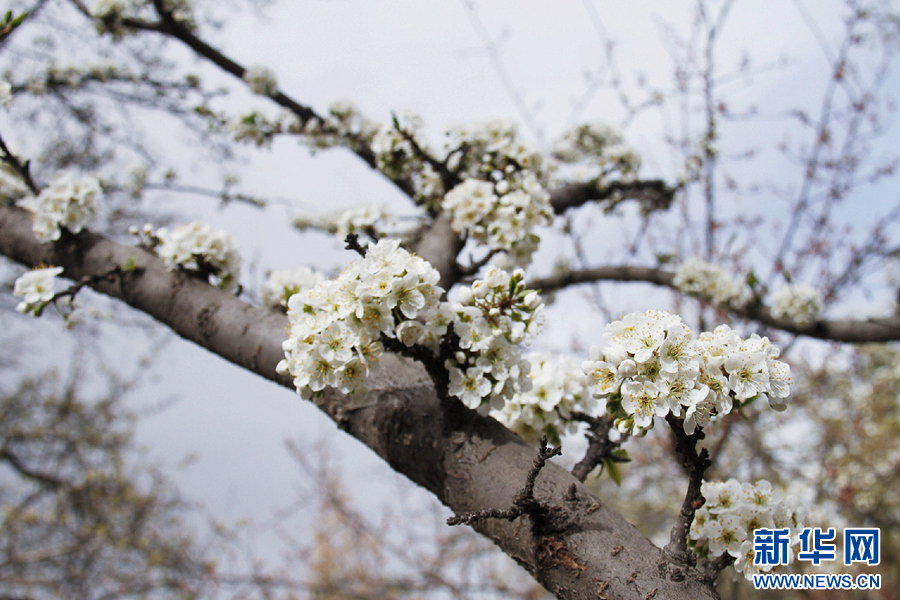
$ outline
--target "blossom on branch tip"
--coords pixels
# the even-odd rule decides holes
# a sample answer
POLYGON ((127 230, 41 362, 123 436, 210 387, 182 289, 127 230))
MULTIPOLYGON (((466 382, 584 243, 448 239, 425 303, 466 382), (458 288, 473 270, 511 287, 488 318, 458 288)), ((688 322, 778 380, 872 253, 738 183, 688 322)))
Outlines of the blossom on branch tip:
POLYGON ((314 215, 297 211, 292 218, 292 225, 300 231, 313 228, 334 234, 338 239, 344 241, 349 234, 365 233, 374 239, 383 236, 385 232, 396 224, 396 217, 383 205, 376 205, 366 204, 347 209, 342 209, 318 215, 314 215))
POLYGON ((264 66, 255 65, 246 69, 242 78, 249 88, 254 94, 266 96, 272 96, 276 94, 277 90, 277 81, 274 72, 270 69, 264 66))
POLYGON ((44 305, 54 298, 56 277, 63 272, 63 267, 39 267, 25 273, 15 280, 13 294, 24 300, 17 305, 16 310, 21 313, 30 313, 38 317, 44 305))
POLYGON ((42 242, 54 241, 60 238, 62 227, 77 235, 94 216, 99 206, 99 197, 102 191, 98 179, 91 176, 76 178, 69 174, 63 174, 54 178, 48 187, 44 188, 37 196, 29 196, 19 200, 18 205, 34 213, 34 221, 32 229, 37 239, 42 242))
POLYGON ((644 313, 631 313, 607 326, 610 345, 602 349, 593 346, 590 359, 581 365, 588 377, 595 397, 606 399, 606 411, 615 418, 615 425, 623 433, 640 434, 653 427, 655 417, 663 417, 671 413, 675 418, 683 419, 683 428, 688 434, 731 412, 735 405, 740 406, 760 397, 766 397, 773 409, 784 410, 790 393, 790 367, 777 359, 779 351, 768 339, 754 334, 745 341, 725 324, 695 339, 680 317, 664 311, 648 311, 644 313))

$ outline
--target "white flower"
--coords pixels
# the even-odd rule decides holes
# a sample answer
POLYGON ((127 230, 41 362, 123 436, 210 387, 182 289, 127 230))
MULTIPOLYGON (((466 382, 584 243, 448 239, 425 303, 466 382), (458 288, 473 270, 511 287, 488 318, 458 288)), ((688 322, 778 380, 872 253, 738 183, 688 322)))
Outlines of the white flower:
POLYGON ((330 385, 348 394, 364 391, 367 374, 376 367, 378 359, 383 352, 382 337, 399 340, 408 347, 425 339, 434 340, 435 348, 448 327, 446 318, 440 316, 440 288, 436 286, 440 275, 422 259, 401 248, 397 240, 383 240, 369 248, 365 258, 350 265, 334 280, 322 280, 291 295, 287 302, 290 325, 289 337, 283 344, 285 358, 278 366, 279 373, 292 375, 298 392, 306 398, 330 385), (413 320, 420 317, 423 322, 413 320))
POLYGON ((737 308, 744 306, 750 299, 750 292, 749 288, 731 277, 728 271, 718 265, 704 261, 696 257, 692 257, 683 262, 677 269, 673 283, 679 290, 686 294, 706 299, 720 306, 731 306, 737 308))
POLYGON ((289 298, 300 291, 314 285, 323 279, 322 275, 305 266, 290 270, 274 271, 269 274, 262 288, 262 301, 264 306, 271 308, 281 307, 286 310, 289 298))
POLYGON ((277 90, 277 82, 274 72, 265 66, 254 65, 246 69, 243 75, 243 80, 251 91, 255 94, 266 96, 272 96, 276 94, 277 90))
POLYGON ((55 278, 63 272, 63 267, 40 267, 25 273, 15 280, 13 295, 23 298, 22 302, 17 305, 16 310, 22 313, 30 312, 37 317, 39 306, 53 299, 55 283, 55 278))
POLYGON ((153 234, 160 242, 155 251, 169 270, 181 269, 204 272, 214 277, 216 283, 221 289, 232 290, 237 289, 241 261, 234 238, 226 232, 215 229, 204 223, 194 222, 179 225, 170 231, 166 228, 161 228, 153 234))
POLYGON ((801 284, 785 286, 775 293, 772 299, 772 315, 777 318, 790 321, 802 327, 809 326, 817 320, 823 307, 823 298, 820 292, 811 286, 801 284))
POLYGON ((97 178, 89 176, 76 179, 67 173, 54 178, 48 187, 41 191, 37 197, 31 196, 24 198, 17 203, 34 214, 33 232, 40 242, 59 240, 62 227, 73 233, 79 233, 86 224, 92 219, 98 208, 101 188, 97 178))
POLYGON ((724 482, 703 481, 701 491, 706 500, 705 505, 696 511, 689 535, 689 543, 702 557, 713 558, 726 552, 736 559, 734 569, 750 580, 752 574, 772 567, 761 568, 754 565, 755 555, 753 544, 754 529, 790 528, 788 562, 793 561, 794 552, 791 547, 799 544, 799 535, 804 527, 805 512, 799 509, 795 498, 782 499, 768 481, 762 480, 755 483, 741 483, 734 479, 724 482))
POLYGON ((590 376, 591 390, 595 397, 607 399, 608 409, 621 431, 653 427, 653 415, 664 416, 670 412, 677 418, 684 416, 684 430, 690 433, 731 412, 734 406, 765 393, 774 409, 783 408, 789 395, 790 367, 777 359, 778 350, 767 338, 754 335, 744 341, 727 326, 719 326, 712 332, 704 332, 696 340, 679 317, 664 311, 651 311, 632 313, 609 324, 606 329, 610 345, 602 349, 596 346, 591 349, 591 360, 582 363, 583 372, 590 376))
POLYGON ((484 376, 484 370, 477 367, 472 367, 464 371, 462 369, 451 367, 449 371, 450 378, 448 389, 449 394, 457 397, 469 408, 477 408, 482 403, 482 399, 490 393, 492 388, 491 383, 484 376))
POLYGON ((526 290, 523 282, 524 274, 520 269, 511 274, 492 266, 487 268, 484 278, 474 282, 470 288, 462 290, 458 297, 459 301, 449 305, 453 320, 454 333, 459 336, 459 350, 456 357, 448 362, 447 368, 461 368, 472 363, 484 370, 483 375, 490 383, 493 392, 484 400, 498 410, 518 392, 526 392, 532 388, 532 381, 528 377, 531 366, 519 353, 518 346, 531 340, 538 328, 543 305, 539 298, 531 295, 532 290, 526 290))
POLYGON ((552 444, 560 444, 560 436, 563 431, 573 431, 577 428, 572 416, 577 412, 597 415, 597 406, 588 389, 586 377, 576 361, 569 357, 553 357, 548 354, 531 353, 527 358, 531 366, 528 376, 533 384, 531 390, 517 393, 507 401, 502 409, 490 412, 492 416, 519 435, 529 443, 536 445, 545 434, 552 444))

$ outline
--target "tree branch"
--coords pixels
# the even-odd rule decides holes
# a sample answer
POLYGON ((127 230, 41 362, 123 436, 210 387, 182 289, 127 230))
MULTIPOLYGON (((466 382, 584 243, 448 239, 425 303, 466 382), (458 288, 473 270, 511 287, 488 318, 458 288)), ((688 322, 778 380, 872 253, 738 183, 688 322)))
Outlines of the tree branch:
MULTIPOLYGON (((584 457, 572 468, 572 475, 583 482, 594 469, 608 459, 613 458, 613 452, 622 445, 623 438, 613 442, 608 435, 613 422, 612 417, 592 417, 588 415, 575 415, 576 417, 589 423, 590 428, 587 434, 589 445, 584 457)), ((616 462, 626 462, 628 459, 621 459, 616 462)))
POLYGON ((598 187, 595 180, 583 183, 569 183, 551 191, 551 204, 555 213, 560 214, 571 208, 580 206, 590 201, 600 201, 618 198, 614 205, 626 199, 638 200, 641 204, 644 213, 668 209, 678 188, 671 188, 663 180, 645 180, 629 182, 613 182, 605 186, 598 187))
MULTIPOLYGON (((495 420, 482 417, 455 401, 441 401, 422 366, 410 360, 387 353, 381 360, 381 368, 370 377, 368 394, 352 399, 330 389, 315 401, 342 428, 377 452, 391 467, 431 491, 457 514, 503 505, 519 491, 531 468, 534 452, 495 420)), ((177 333, 233 363, 288 388, 294 388, 289 378, 275 374, 288 321, 285 315, 248 304, 230 294, 179 272, 168 272, 161 261, 144 249, 123 245, 87 231, 53 244, 38 244, 31 231, 31 214, 14 207, 0 207, 0 253, 31 268, 41 263, 63 266, 67 277, 75 279, 103 273, 134 258, 137 275, 115 283, 100 280, 92 287, 154 317, 177 333)), ((557 502, 569 528, 539 539, 506 521, 493 519, 474 524, 476 529, 493 540, 555 594, 563 598, 596 599, 596 590, 603 585, 611 598, 642 599, 656 588, 659 597, 679 599, 713 599, 717 594, 698 570, 688 570, 683 581, 670 580, 661 568, 667 561, 662 552, 619 515, 601 505, 593 494, 560 466, 547 464, 534 488, 535 499, 545 502, 575 487, 564 502, 557 502)))
MULTIPOLYGON (((774 317, 769 308, 757 302, 741 308, 727 307, 716 307, 739 317, 761 323, 786 332, 824 340, 851 343, 861 343, 895 341, 900 340, 900 315, 862 320, 820 320, 805 326, 774 317)), ((528 289, 538 289, 544 292, 557 290, 573 285, 602 281, 643 282, 678 290, 674 283, 674 273, 651 267, 611 266, 565 272, 559 275, 531 280, 527 283, 528 289)))
POLYGON ((703 477, 711 462, 706 447, 697 452, 697 445, 704 437, 703 431, 699 429, 689 436, 683 429, 683 421, 676 419, 671 413, 666 416, 666 420, 672 430, 675 442, 675 451, 681 459, 682 466, 689 476, 688 487, 678 517, 670 535, 670 541, 664 549, 664 553, 672 563, 681 568, 693 566, 695 557, 687 545, 688 534, 696 512, 705 502, 701 492, 703 477))

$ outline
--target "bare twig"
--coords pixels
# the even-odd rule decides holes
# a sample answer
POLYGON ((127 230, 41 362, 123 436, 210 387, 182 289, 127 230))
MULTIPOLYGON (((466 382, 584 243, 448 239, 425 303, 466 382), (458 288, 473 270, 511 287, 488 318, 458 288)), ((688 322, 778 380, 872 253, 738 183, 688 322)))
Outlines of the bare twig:
POLYGON ((368 247, 364 247, 360 245, 358 238, 359 238, 358 234, 354 233, 349 233, 345 239, 345 249, 354 251, 364 258, 366 255, 368 247))
POLYGON ((607 460, 612 460, 616 462, 627 462, 628 458, 617 458, 613 455, 613 451, 620 447, 624 439, 614 441, 610 439, 609 433, 614 421, 611 417, 593 417, 582 414, 575 414, 575 418, 589 423, 590 427, 587 437, 590 442, 586 453, 582 460, 573 467, 572 474, 578 479, 583 482, 595 467, 607 460))
POLYGON ((0 138, 0 150, 3 154, 0 158, 1 161, 9 165, 22 179, 31 192, 36 195, 41 192, 30 174, 30 161, 21 162, 18 157, 13 154, 9 149, 1 135, 0 138))
POLYGON ((505 510, 493 508, 456 515, 447 519, 447 525, 471 524, 489 518, 503 519, 512 521, 521 516, 541 514, 546 511, 545 507, 534 498, 534 487, 536 479, 548 460, 555 456, 561 455, 561 448, 549 446, 547 438, 545 435, 541 441, 539 453, 535 459, 524 486, 517 494, 511 507, 505 510))

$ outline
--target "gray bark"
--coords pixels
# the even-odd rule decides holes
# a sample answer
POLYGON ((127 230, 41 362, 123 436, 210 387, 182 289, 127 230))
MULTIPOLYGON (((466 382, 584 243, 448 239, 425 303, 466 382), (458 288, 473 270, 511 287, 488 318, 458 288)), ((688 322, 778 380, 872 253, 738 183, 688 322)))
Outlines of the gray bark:
MULTIPOLYGON (((456 513, 492 508, 506 508, 523 484, 536 453, 493 419, 481 417, 452 400, 441 400, 423 368, 409 359, 388 354, 370 379, 368 395, 353 400, 330 390, 316 404, 343 428, 382 456, 393 468, 429 490, 456 513)), ((540 472, 535 489, 536 499, 553 508, 539 524, 527 516, 512 522, 489 520, 475 526, 558 597, 576 599, 716 599, 714 587, 694 569, 680 569, 669 564, 659 549, 561 467, 550 464, 540 472)), ((65 276, 72 279, 104 273, 133 259, 139 270, 115 281, 102 281, 95 288, 148 314, 177 333, 229 361, 290 389, 291 380, 277 375, 274 369, 283 356, 281 347, 288 321, 284 315, 251 305, 185 273, 167 271, 159 258, 140 248, 124 245, 86 231, 51 244, 38 243, 31 232, 31 214, 17 208, 0 207, 0 253, 30 268, 41 263, 63 266, 65 276)))

